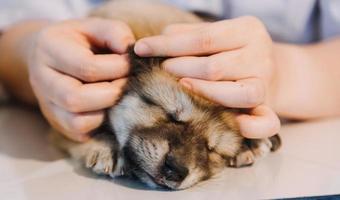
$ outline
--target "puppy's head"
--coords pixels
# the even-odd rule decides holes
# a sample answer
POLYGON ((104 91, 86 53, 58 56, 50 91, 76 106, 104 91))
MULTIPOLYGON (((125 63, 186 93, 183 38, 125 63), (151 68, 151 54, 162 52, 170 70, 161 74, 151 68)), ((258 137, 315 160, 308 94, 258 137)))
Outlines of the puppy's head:
POLYGON ((209 137, 206 127, 199 127, 189 122, 183 123, 175 123, 168 121, 158 122, 158 123, 151 127, 142 127, 136 128, 130 136, 123 150, 125 159, 125 172, 135 175, 150 186, 164 186, 173 189, 183 189, 191 186, 214 175, 224 168, 225 164, 225 160, 228 156, 232 156, 238 147, 239 139, 228 132, 220 132, 219 139, 221 141, 211 141, 215 139, 209 137))
POLYGON ((152 187, 162 186, 173 189, 184 189, 212 176, 225 167, 226 159, 235 156, 241 146, 242 138, 238 133, 233 113, 194 95, 180 86, 175 78, 165 72, 155 65, 154 67, 141 70, 129 80, 129 85, 125 94, 121 100, 110 112, 110 118, 121 149, 121 156, 124 161, 122 167, 124 172, 135 176, 152 187))

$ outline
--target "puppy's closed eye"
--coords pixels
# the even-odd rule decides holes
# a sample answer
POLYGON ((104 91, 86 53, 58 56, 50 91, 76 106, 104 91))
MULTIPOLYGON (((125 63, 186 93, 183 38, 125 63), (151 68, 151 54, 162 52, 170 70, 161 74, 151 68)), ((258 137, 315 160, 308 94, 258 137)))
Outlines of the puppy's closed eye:
POLYGON ((177 114, 175 113, 167 113, 166 115, 168 120, 173 123, 178 123, 183 124, 184 122, 179 119, 177 114))
POLYGON ((144 95, 141 95, 140 97, 144 102, 145 103, 149 105, 150 106, 158 106, 152 99, 144 95))

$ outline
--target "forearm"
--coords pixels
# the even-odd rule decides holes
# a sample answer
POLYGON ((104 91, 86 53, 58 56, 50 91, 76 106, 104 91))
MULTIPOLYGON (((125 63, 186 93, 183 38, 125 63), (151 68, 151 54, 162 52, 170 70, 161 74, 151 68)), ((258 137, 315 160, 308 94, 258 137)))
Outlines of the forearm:
POLYGON ((272 83, 269 96, 269 103, 280 116, 293 119, 313 119, 317 118, 339 116, 340 114, 340 63, 339 59, 340 45, 340 38, 311 45, 302 46, 283 44, 274 44, 274 61, 276 65, 275 79, 272 83))
POLYGON ((33 93, 29 83, 28 76, 27 64, 25 60, 30 49, 29 48, 32 35, 38 31, 48 23, 47 21, 31 21, 29 22, 24 22, 14 25, 4 32, 0 39, 0 80, 4 85, 10 94, 24 102, 31 104, 36 104, 36 100, 33 93))

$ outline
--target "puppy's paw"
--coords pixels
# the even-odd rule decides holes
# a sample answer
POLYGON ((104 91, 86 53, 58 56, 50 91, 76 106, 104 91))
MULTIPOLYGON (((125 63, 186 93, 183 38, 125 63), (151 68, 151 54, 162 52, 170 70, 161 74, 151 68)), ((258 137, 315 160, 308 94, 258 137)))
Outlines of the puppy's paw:
POLYGON ((51 129, 49 138, 53 143, 61 149, 68 153, 72 158, 80 162, 97 174, 110 175, 110 176, 119 175, 121 171, 114 172, 116 166, 118 151, 115 141, 112 134, 106 134, 106 132, 97 133, 95 136, 88 141, 84 143, 78 143, 70 140, 66 138, 61 134, 54 130, 51 129))
POLYGON ((270 152, 275 151, 281 146, 281 140, 279 136, 278 135, 274 135, 274 136, 264 139, 247 139, 242 147, 240 152, 234 157, 229 159, 227 163, 229 167, 233 167, 237 168, 252 165, 255 161, 260 159, 268 155, 270 152))
POLYGON ((111 175, 114 169, 115 163, 115 159, 111 149, 110 145, 107 144, 103 142, 93 142, 90 144, 88 144, 88 149, 84 159, 85 163, 85 166, 93 171, 98 174, 111 175))
POLYGON ((247 150, 243 150, 238 154, 234 157, 229 159, 228 162, 228 166, 231 167, 238 168, 246 166, 248 166, 252 165, 255 161, 255 157, 253 153, 250 149, 245 149, 247 150))

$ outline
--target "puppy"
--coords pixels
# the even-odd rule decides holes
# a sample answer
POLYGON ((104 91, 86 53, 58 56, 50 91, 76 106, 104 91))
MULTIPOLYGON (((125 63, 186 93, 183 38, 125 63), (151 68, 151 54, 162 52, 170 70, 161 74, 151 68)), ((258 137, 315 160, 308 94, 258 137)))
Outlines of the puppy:
MULTIPOLYGON (((270 138, 252 140, 244 138, 240 133, 235 117, 241 110, 228 108, 218 105, 191 92, 179 85, 175 77, 162 70, 161 65, 163 58, 146 58, 138 57, 133 51, 133 47, 130 47, 128 52, 131 66, 129 79, 123 94, 118 103, 114 107, 107 109, 107 119, 103 126, 94 132, 91 140, 82 144, 73 142, 56 133, 52 134, 53 141, 73 158, 78 160, 98 174, 106 174, 112 177, 124 175, 134 176, 151 187, 164 187, 176 190, 188 188, 217 174, 226 167, 239 167, 251 165, 258 159, 279 148, 281 142, 278 134, 270 138)), ((173 23, 195 23, 201 21, 198 17, 170 6, 148 1, 125 1, 110 2, 94 11, 91 16, 103 17, 123 21, 129 24, 137 38, 140 38, 161 33, 164 27, 173 23)))

